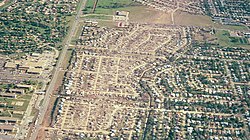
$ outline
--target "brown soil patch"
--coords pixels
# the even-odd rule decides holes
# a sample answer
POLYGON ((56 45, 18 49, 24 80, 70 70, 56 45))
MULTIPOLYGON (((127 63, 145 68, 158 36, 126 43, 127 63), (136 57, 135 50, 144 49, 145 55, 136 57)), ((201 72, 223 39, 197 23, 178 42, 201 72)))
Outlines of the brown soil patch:
POLYGON ((130 21, 134 22, 143 23, 147 23, 164 24, 171 24, 171 14, 156 10, 156 9, 145 7, 147 6, 136 6, 138 7, 134 7, 127 10, 130 11, 130 16, 129 14, 130 21))
POLYGON ((213 26, 214 23, 213 22, 210 17, 203 15, 196 15, 180 12, 178 11, 174 13, 174 17, 175 23, 176 25, 180 25, 195 26, 213 26))
POLYGON ((41 128, 38 133, 38 135, 36 139, 37 140, 44 140, 45 138, 45 133, 44 128, 41 128))

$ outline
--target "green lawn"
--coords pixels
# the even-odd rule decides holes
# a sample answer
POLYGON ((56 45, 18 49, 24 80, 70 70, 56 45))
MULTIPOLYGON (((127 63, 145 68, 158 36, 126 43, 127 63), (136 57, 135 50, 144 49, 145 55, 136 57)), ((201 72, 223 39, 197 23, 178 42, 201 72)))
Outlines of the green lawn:
POLYGON ((224 25, 224 27, 232 30, 238 30, 243 31, 249 29, 245 26, 239 25, 224 25))
POLYGON ((214 27, 217 28, 228 30, 233 30, 244 31, 249 29, 245 26, 239 25, 223 25, 218 23, 214 23, 214 27))
POLYGON ((23 102, 23 105, 21 106, 15 106, 15 110, 18 111, 26 111, 27 107, 28 107, 29 101, 22 100, 21 102, 23 102))
MULTIPOLYGON (((97 14, 109 14, 109 15, 114 13, 115 11, 121 9, 119 8, 124 8, 139 5, 132 0, 99 0, 95 11, 94 13, 97 14)), ((83 11, 86 13, 91 13, 92 11, 95 0, 88 0, 86 6, 85 10, 83 11)))
POLYGON ((107 20, 111 20, 114 18, 112 16, 100 15, 94 15, 88 14, 90 15, 85 16, 85 18, 94 19, 98 19, 107 20))
POLYGON ((30 100, 32 97, 32 95, 25 94, 23 95, 18 95, 17 99, 18 98, 19 99, 30 100))
POLYGON ((31 97, 29 96, 26 97, 27 100, 22 100, 9 98, 5 98, 1 97, 0 100, 0 102, 5 103, 7 103, 7 106, 2 108, 10 109, 18 111, 25 111, 27 109, 29 102, 28 97, 31 97), (14 102, 23 102, 23 105, 21 106, 11 104, 14 102))
POLYGON ((217 31, 216 32, 216 37, 218 38, 218 42, 220 46, 229 47, 244 46, 249 46, 248 41, 246 38, 238 37, 231 37, 228 31, 224 30, 219 30, 217 31))

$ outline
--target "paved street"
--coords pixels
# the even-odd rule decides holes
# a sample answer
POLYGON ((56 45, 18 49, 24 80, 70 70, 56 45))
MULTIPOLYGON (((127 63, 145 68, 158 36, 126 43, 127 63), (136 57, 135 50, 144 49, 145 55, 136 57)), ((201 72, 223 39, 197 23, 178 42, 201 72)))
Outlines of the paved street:
POLYGON ((49 106, 50 102, 50 97, 53 91, 57 81, 56 80, 58 79, 60 68, 62 67, 66 54, 67 51, 71 41, 71 39, 73 35, 76 30, 76 29, 78 22, 79 18, 82 13, 81 9, 85 6, 86 0, 81 0, 80 3, 81 7, 78 9, 77 14, 75 17, 75 20, 72 25, 71 30, 70 29, 68 36, 64 39, 66 40, 65 43, 64 47, 59 57, 59 59, 57 65, 55 69, 55 72, 51 81, 45 94, 43 105, 40 108, 38 118, 37 118, 35 126, 31 135, 30 140, 34 140, 37 138, 39 130, 40 130, 41 126, 47 110, 49 106))

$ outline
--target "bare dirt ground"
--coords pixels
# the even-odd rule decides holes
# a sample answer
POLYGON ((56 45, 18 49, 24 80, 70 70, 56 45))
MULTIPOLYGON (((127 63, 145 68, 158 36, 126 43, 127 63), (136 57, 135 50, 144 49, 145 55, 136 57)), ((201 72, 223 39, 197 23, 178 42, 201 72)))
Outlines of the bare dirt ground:
MULTIPOLYGON (((149 7, 143 6, 136 6, 138 7, 129 8, 128 10, 130 13, 129 17, 131 22, 145 23, 162 24, 166 24, 170 25, 173 24, 171 16, 171 13, 169 13, 157 10, 149 7)), ((174 21, 175 25, 179 25, 198 26, 213 26, 214 24, 210 17, 203 15, 195 15, 178 11, 177 10, 174 14, 174 21)))
MULTIPOLYGON (((50 125, 51 115, 51 111, 54 105, 54 103, 56 99, 56 97, 52 97, 50 100, 50 104, 51 103, 49 107, 47 112, 46 113, 43 123, 43 127, 48 127, 50 125)), ((39 134, 38 135, 37 140, 41 140, 45 139, 45 132, 44 128, 43 128, 39 130, 39 134)))
MULTIPOLYGON (((44 119, 43 124, 44 127, 48 127, 50 125, 51 121, 51 111, 54 105, 54 103, 56 99, 56 97, 51 97, 50 101, 49 101, 51 104, 49 106, 44 119)), ((63 83, 63 79, 64 77, 65 71, 60 71, 59 74, 60 76, 58 77, 56 85, 54 89, 53 94, 52 96, 57 94, 59 92, 60 88, 61 87, 63 83)), ((63 69, 66 69, 69 62, 70 57, 71 55, 71 51, 68 51, 65 59, 66 59, 63 64, 63 69)), ((37 140, 40 140, 45 138, 45 133, 44 129, 41 129, 39 132, 39 134, 37 140)))
POLYGON ((130 13, 129 17, 132 22, 144 23, 148 23, 163 24, 171 24, 171 14, 156 10, 156 9, 145 7, 147 6, 139 6, 137 7, 136 7, 129 9, 130 13))
POLYGON ((248 30, 247 27, 243 26, 224 25, 223 25, 219 23, 215 22, 212 21, 211 17, 204 15, 196 15, 182 12, 178 11, 174 13, 174 19, 175 25, 193 26, 207 27, 211 27, 223 29, 228 30, 238 30, 243 31, 248 30))
MULTIPOLYGON (((129 18, 131 22, 146 23, 161 24, 165 24, 172 25, 173 23, 171 15, 171 13, 169 13, 157 10, 153 8, 145 6, 133 6, 135 7, 130 7, 126 9, 126 10, 130 12, 129 18)), ((173 14, 174 16, 174 24, 177 25, 191 26, 210 27, 221 28, 225 29, 236 30, 245 30, 247 29, 243 27, 245 26, 236 26, 222 25, 218 23, 213 22, 211 18, 211 17, 204 15, 196 15, 179 11, 178 10, 173 14)), ((109 23, 105 23, 104 25, 114 26, 116 25, 111 22, 109 23)))
POLYGON ((210 17, 203 15, 194 15, 190 14, 177 11, 177 12, 174 13, 174 18, 176 26, 177 25, 181 25, 196 26, 212 26, 214 24, 211 19, 210 17))
POLYGON ((39 133, 37 138, 35 139, 37 140, 41 140, 45 139, 45 136, 44 129, 40 129, 42 130, 39 130, 39 133))

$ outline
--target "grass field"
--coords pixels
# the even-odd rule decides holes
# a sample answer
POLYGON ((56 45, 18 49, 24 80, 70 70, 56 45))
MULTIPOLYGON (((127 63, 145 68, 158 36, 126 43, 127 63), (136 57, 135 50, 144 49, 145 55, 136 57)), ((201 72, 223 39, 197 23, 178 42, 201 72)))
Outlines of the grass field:
POLYGON ((85 16, 85 18, 90 19, 95 19, 108 20, 112 20, 113 18, 113 16, 106 15, 96 14, 89 14, 85 16))
POLYGON ((17 97, 18 99, 29 100, 32 98, 32 95, 25 94, 17 97))
POLYGON ((71 57, 72 53, 72 50, 67 50, 66 57, 65 55, 64 61, 62 67, 63 65, 63 69, 67 69, 68 65, 69 65, 69 61, 71 57))
MULTIPOLYGON (((0 112, 0 116, 7 117, 12 117, 22 119, 23 115, 24 114, 13 113, 14 111, 18 111, 25 112, 32 97, 33 91, 31 90, 25 90, 25 94, 16 94, 16 98, 14 98, 0 97, 0 109, 1 109, 4 111, 0 112)), ((0 90, 5 91, 9 88, 14 88, 14 84, 0 84, 0 90)), ((26 81, 22 83, 34 83, 36 82, 26 81)), ((7 91, 6 93, 8 93, 7 91)))
POLYGON ((248 41, 246 38, 238 37, 231 37, 228 31, 224 30, 217 30, 215 36, 216 34, 217 39, 218 37, 218 42, 220 46, 230 47, 243 46, 243 47, 245 46, 249 46, 248 41))
MULTIPOLYGON (((109 14, 109 15, 114 13, 115 11, 121 9, 119 8, 123 8, 132 7, 138 5, 138 3, 136 3, 132 0, 99 0, 97 4, 96 9, 94 12, 96 14, 109 14)), ((91 13, 95 2, 95 0, 88 0, 86 4, 86 8, 84 9, 84 13, 91 13)))
POLYGON ((79 37, 81 35, 82 27, 83 27, 85 23, 83 22, 79 22, 79 23, 76 28, 76 31, 72 37, 71 42, 72 45, 76 45, 76 41, 79 37))
POLYGON ((29 100, 22 100, 7 98, 0 98, 0 102, 5 103, 7 103, 7 106, 2 108, 5 108, 7 110, 24 111, 27 109, 29 102, 29 100), (22 106, 14 105, 12 104, 15 102, 23 102, 22 106))
POLYGON ((98 25, 105 27, 115 28, 116 26, 116 24, 112 21, 100 21, 99 20, 98 25))
POLYGON ((244 31, 249 30, 246 26, 238 25, 223 25, 218 23, 214 23, 214 27, 217 28, 219 28, 229 30, 233 30, 244 31))

